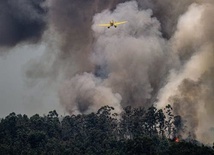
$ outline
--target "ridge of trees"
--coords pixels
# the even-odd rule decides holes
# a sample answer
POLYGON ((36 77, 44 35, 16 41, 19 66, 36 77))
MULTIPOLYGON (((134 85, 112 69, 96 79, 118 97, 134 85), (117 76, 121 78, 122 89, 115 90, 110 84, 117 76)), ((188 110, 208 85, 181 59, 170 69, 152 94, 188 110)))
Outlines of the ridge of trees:
POLYGON ((192 139, 186 140, 179 139, 179 143, 177 138, 181 138, 180 134, 186 129, 180 116, 174 116, 172 113, 172 107, 168 105, 162 110, 152 106, 147 109, 140 107, 138 108, 126 107, 120 115, 113 113, 114 108, 107 106, 102 107, 95 113, 66 116, 61 119, 60 118, 55 110, 49 112, 49 114, 44 116, 40 116, 36 114, 29 118, 27 115, 16 114, 13 112, 1 120, 0 125, 0 154, 22 155, 29 154, 35 155, 40 154, 54 155, 63 154, 71 154, 76 155, 83 154, 92 155, 96 154, 117 155, 179 155, 202 155, 214 155, 214 151, 213 148, 204 145, 192 139))

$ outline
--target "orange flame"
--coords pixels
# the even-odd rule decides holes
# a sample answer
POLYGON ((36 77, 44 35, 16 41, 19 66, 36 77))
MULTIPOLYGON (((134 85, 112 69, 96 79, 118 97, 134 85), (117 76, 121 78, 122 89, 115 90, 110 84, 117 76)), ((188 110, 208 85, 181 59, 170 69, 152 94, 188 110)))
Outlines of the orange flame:
POLYGON ((179 138, 175 138, 175 142, 179 142, 179 138))

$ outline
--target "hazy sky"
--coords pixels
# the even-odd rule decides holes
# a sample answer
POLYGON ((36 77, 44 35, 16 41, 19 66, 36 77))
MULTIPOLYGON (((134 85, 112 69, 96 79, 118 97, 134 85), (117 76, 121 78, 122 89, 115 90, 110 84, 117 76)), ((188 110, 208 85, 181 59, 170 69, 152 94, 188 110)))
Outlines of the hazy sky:
MULTIPOLYGON (((26 66, 32 61, 40 57, 45 51, 45 47, 44 43, 39 45, 29 45, 19 46, 12 49, 8 52, 3 54, 0 58, 0 117, 4 117, 10 113, 13 112, 31 115, 36 114, 34 113, 45 114, 52 110, 57 109, 60 113, 60 105, 59 105, 56 93, 57 93, 57 90, 48 88, 44 90, 41 89, 40 90, 41 86, 35 87, 29 87, 26 82, 25 71, 26 66), (43 95, 44 91, 47 96, 45 98, 43 95)), ((3 49, 0 50, 3 51, 3 49)))

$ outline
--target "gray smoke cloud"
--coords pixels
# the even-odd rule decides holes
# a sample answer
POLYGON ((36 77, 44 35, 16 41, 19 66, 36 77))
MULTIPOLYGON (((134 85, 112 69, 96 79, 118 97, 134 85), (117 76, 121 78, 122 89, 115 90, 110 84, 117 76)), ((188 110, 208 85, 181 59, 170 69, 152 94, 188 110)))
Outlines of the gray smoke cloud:
POLYGON ((42 40, 47 47, 47 52, 41 57, 26 64, 26 75, 31 86, 35 86, 42 81, 48 81, 48 85, 54 84, 59 85, 59 101, 68 113, 87 113, 95 111, 104 105, 110 105, 115 107, 116 112, 120 113, 123 107, 130 105, 134 107, 142 106, 147 107, 154 104, 159 108, 164 108, 168 103, 172 104, 174 115, 180 115, 186 122, 187 129, 182 137, 186 137, 190 133, 195 138, 206 143, 211 143, 214 139, 213 129, 214 123, 212 119, 214 110, 213 97, 214 88, 213 71, 214 65, 213 61, 214 53, 214 29, 213 31, 214 20, 212 16, 214 12, 214 4, 212 0, 182 0, 178 1, 166 0, 138 0, 134 1, 122 0, 98 1, 100 0, 85 1, 81 0, 77 1, 67 0, 47 0, 45 5, 48 9, 48 13, 45 13, 42 1, 28 1, 20 0, 13 3, 2 1, 0 7, 12 8, 22 12, 19 14, 9 14, 7 8, 1 16, 1 27, 8 28, 5 30, 0 30, 1 35, 7 33, 9 38, 0 38, 0 46, 13 46, 23 41, 30 41, 39 40, 42 35, 42 40), (119 21, 124 20, 128 21, 126 24, 108 29, 100 27, 96 24, 109 22, 111 20, 119 21), (30 29, 28 34, 17 39, 25 26, 30 29), (18 24, 23 20, 21 25, 16 26, 8 23, 13 22, 18 24), (48 29, 44 33, 46 22, 48 25, 48 29), (15 28, 20 28, 20 31, 15 31, 15 28), (31 23, 36 23, 34 28, 31 23))
MULTIPOLYGON (((115 10, 105 10, 100 13, 95 15, 93 19, 94 23, 92 27, 94 40, 90 55, 90 60, 96 71, 87 73, 97 77, 93 80, 98 81, 102 78, 100 85, 106 88, 110 88, 111 94, 119 94, 121 98, 120 106, 124 107, 128 105, 135 106, 142 106, 146 107, 152 104, 158 99, 155 105, 162 108, 170 102, 173 107, 175 115, 181 115, 187 123, 187 128, 183 136, 184 137, 190 134, 195 138, 206 143, 212 142, 213 138, 211 130, 214 124, 211 120, 213 108, 212 98, 213 87, 206 85, 212 81, 209 74, 206 73, 213 67, 213 34, 209 33, 212 29, 213 20, 209 18, 212 13, 213 4, 209 2, 191 1, 178 3, 179 9, 175 9, 168 21, 163 17, 165 13, 161 13, 163 7, 158 1, 154 3, 146 3, 152 9, 142 8, 142 3, 132 2, 118 4, 115 10), (117 21, 122 20, 128 20, 127 24, 121 26, 116 29, 104 29, 97 26, 98 23, 104 23, 113 19, 117 21), (206 123, 202 119, 210 120, 206 123), (160 11, 159 16, 154 15, 160 11), (179 6, 185 4, 183 8, 179 6), (171 17, 174 20, 170 21, 171 17)), ((72 90, 75 95, 75 100, 79 99, 79 95, 85 101, 88 97, 87 95, 81 96, 87 92, 84 88, 80 91, 72 90)), ((92 110, 99 108, 101 104, 95 101, 86 104, 84 108, 92 110)), ((71 78, 72 83, 84 84, 76 78, 71 78)), ((79 78, 88 79, 88 75, 84 74, 78 74, 79 78)), ((76 106, 70 106, 69 111, 77 110, 76 106)), ((61 103, 68 106, 75 102, 64 102, 61 103)), ((176 7, 175 3, 169 3, 171 7, 176 7)), ((59 98, 64 98, 63 95, 68 93, 61 93, 59 98)), ((165 8, 167 13, 171 12, 165 8)), ((73 94, 69 96, 73 99, 73 94)), ((82 110, 79 109, 80 112, 86 112, 82 110)), ((74 105, 78 105, 77 101, 74 105)))
POLYGON ((105 106, 106 105, 113 106, 116 110, 116 112, 120 112, 121 107, 120 102, 122 97, 118 94, 113 94, 111 88, 105 86, 101 78, 96 77, 92 74, 86 73, 81 74, 83 75, 77 75, 70 80, 71 81, 66 81, 62 87, 61 91, 60 89, 61 103, 69 110, 68 112, 73 114, 93 112, 98 110, 97 107, 105 106))
MULTIPOLYGON (((155 100, 155 96, 160 88, 163 81, 162 77, 172 65, 173 58, 170 54, 166 40, 162 38, 160 30, 160 24, 156 18, 152 18, 152 10, 139 10, 136 2, 127 2, 118 5, 114 11, 106 10, 94 16, 93 21, 94 23, 92 27, 94 34, 95 40, 93 44, 93 50, 90 59, 91 63, 95 66, 99 66, 97 70, 106 75, 99 75, 102 77, 94 77, 95 83, 100 83, 97 87, 106 87, 106 89, 111 88, 110 90, 112 95, 108 96, 110 101, 114 99, 114 94, 118 94, 122 97, 122 101, 118 103, 123 107, 130 105, 135 106, 147 106, 151 105, 151 102, 155 100), (117 21, 126 19, 128 23, 115 29, 107 29, 96 26, 98 25, 96 24, 110 21, 111 19, 115 19, 117 21), (101 78, 102 79, 101 83, 99 82, 101 78), (167 59, 169 57, 172 59, 167 59)), ((96 109, 100 108, 103 104, 98 100, 92 100, 95 102, 88 102, 87 104, 83 104, 80 102, 75 102, 80 98, 85 101, 93 99, 88 99, 88 95, 84 95, 88 92, 90 97, 92 96, 96 96, 96 93, 92 93, 88 91, 88 87, 80 87, 83 89, 72 89, 72 91, 68 91, 70 88, 64 87, 68 90, 63 93, 60 93, 60 97, 63 105, 72 105, 72 104, 84 106, 84 108, 77 108, 79 106, 69 106, 69 112, 77 109, 81 112, 83 112, 87 109, 94 108, 96 105, 96 109), (65 92, 71 92, 68 98, 73 99, 68 101, 63 100, 68 94, 65 92), (75 93, 75 100, 73 98, 75 93)), ((70 82, 80 85, 84 85, 85 81, 91 81, 91 76, 94 76, 94 72, 86 74, 81 74, 72 78, 70 82), (86 80, 78 80, 81 78, 86 80), (92 74, 89 77, 88 74, 92 74)), ((99 92, 96 87, 97 93, 103 94, 103 92, 99 92)), ((105 98, 102 102, 106 103, 105 98)), ((122 109, 118 109, 116 110, 121 111, 122 109)), ((112 102, 106 102, 109 104, 112 102)))
MULTIPOLYGON (((93 34, 91 29, 92 21, 94 14, 101 11, 106 8, 113 9, 118 2, 124 2, 121 0, 113 1, 85 1, 81 0, 77 2, 65 0, 60 1, 56 0, 47 1, 46 5, 48 6, 48 29, 43 35, 43 40, 49 50, 40 58, 31 60, 25 67, 28 86, 34 87, 43 81, 45 81, 46 87, 50 87, 50 85, 58 85, 64 79, 69 79, 75 76, 84 72, 95 72, 97 66, 92 63, 89 58, 91 53, 92 46, 94 39, 93 34)), ((85 112, 90 111, 83 107, 86 104, 82 104, 82 106, 78 106, 81 112, 85 112)), ((62 94, 59 101, 64 101, 62 94)), ((66 111, 72 112, 73 110, 66 108, 66 111)), ((90 104, 86 107, 92 107, 93 104, 90 104)), ((101 107, 96 104, 96 108, 101 107)), ((71 104, 71 102, 65 102, 71 104)), ((114 96, 115 94, 111 95, 114 96)))
POLYGON ((201 82, 191 80, 189 79, 184 79, 180 85, 178 87, 178 93, 176 93, 176 95, 170 97, 169 100, 170 103, 173 103, 174 113, 175 115, 179 115, 187 122, 185 130, 185 137, 192 136, 190 137, 195 139, 196 137, 195 133, 198 126, 198 122, 199 116, 197 112, 197 109, 200 108, 200 105, 199 105, 201 101, 200 99, 202 91, 202 89, 200 83, 201 82), (190 134, 190 135, 187 134, 191 133, 190 134))
POLYGON ((68 76, 72 76, 75 74, 80 73, 86 71, 92 71, 94 67, 90 62, 88 58, 90 54, 91 48, 93 41, 93 35, 91 30, 92 20, 94 14, 108 8, 111 9, 115 7, 119 3, 125 0, 115 0, 105 1, 93 0, 89 1, 81 0, 77 1, 67 0, 62 0, 60 1, 56 0, 52 0, 48 2, 49 8, 49 22, 51 26, 54 30, 59 36, 57 43, 60 51, 58 54, 56 63, 64 66, 63 67, 67 72, 68 76), (76 65, 75 69, 70 67, 76 65), (61 64, 60 61, 64 61, 61 64))
POLYGON ((92 56, 92 60, 96 65, 103 66, 107 65, 108 78, 104 80, 112 87, 115 92, 119 92, 123 98, 121 105, 125 106, 130 105, 134 106, 147 105, 151 105, 151 101, 154 101, 155 95, 163 82, 161 76, 167 73, 169 64, 172 64, 173 56, 171 60, 167 59, 170 55, 166 40, 162 38, 160 30, 160 24, 156 18, 152 18, 152 10, 140 10, 136 2, 126 2, 126 3, 118 5, 114 12, 105 11, 95 16, 94 19, 95 24, 92 27, 95 33, 97 40, 94 47, 95 51, 92 56), (96 24, 105 22, 103 19, 109 20, 114 19, 117 21, 125 19, 129 22, 116 30, 114 29, 107 30, 99 27, 96 24))
POLYGON ((88 58, 91 52, 92 46, 94 40, 93 36, 93 32, 91 29, 92 21, 94 14, 108 8, 112 9, 119 3, 125 1, 123 0, 100 1, 94 0, 90 1, 78 0, 80 1, 64 0, 59 1, 57 0, 47 0, 46 5, 48 8, 48 29, 43 36, 43 40, 47 45, 50 50, 45 53, 40 59, 34 60, 27 64, 29 66, 26 70, 26 75, 30 80, 29 84, 33 81, 37 81, 43 78, 49 78, 53 81, 62 76, 71 78, 72 77, 79 73, 88 72, 93 72, 95 67, 88 58))
POLYGON ((170 102, 173 106, 175 113, 180 115, 187 120, 187 133, 191 133, 193 137, 195 137, 199 140, 205 142, 205 143, 212 142, 214 138, 212 129, 214 125, 214 122, 212 121, 213 105, 213 95, 211 95, 213 91, 213 87, 212 83, 213 76, 211 73, 213 69, 214 65, 213 40, 212 25, 214 22, 210 17, 213 12, 214 3, 209 1, 202 3, 194 3, 190 5, 186 13, 185 13, 179 18, 176 31, 171 39, 172 47, 173 51, 179 56, 181 63, 179 70, 173 70, 169 76, 167 84, 160 90, 159 97, 159 102, 157 102, 157 107, 163 107, 170 102))
POLYGON ((0 8, 1 12, 0 17, 0 46, 9 47, 14 46, 21 42, 25 41, 29 42, 34 43, 38 42, 41 38, 43 33, 46 28, 46 22, 45 18, 46 16, 47 10, 45 6, 43 6, 45 0, 1 0, 0 3, 0 8))

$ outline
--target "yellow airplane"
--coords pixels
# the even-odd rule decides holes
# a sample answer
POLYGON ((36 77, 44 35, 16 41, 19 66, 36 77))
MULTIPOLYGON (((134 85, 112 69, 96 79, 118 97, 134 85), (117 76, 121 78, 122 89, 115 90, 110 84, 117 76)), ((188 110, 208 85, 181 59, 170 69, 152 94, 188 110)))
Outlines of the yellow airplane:
POLYGON ((107 24, 98 24, 98 26, 105 27, 109 28, 113 26, 116 28, 118 25, 126 23, 128 21, 116 22, 113 20, 111 21, 107 24))

